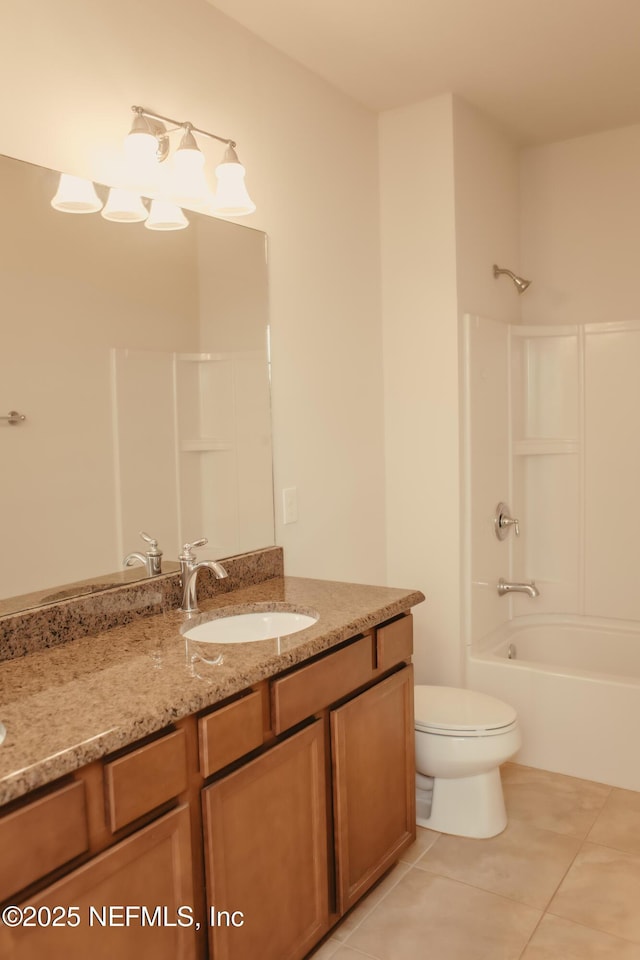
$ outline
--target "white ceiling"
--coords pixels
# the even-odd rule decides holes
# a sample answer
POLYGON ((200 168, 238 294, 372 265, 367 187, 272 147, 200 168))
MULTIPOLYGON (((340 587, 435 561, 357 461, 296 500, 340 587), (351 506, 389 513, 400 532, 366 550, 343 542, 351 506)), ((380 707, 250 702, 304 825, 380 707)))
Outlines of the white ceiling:
POLYGON ((520 143, 547 142, 640 122, 640 0, 208 0, 213 6, 375 112, 413 103, 444 92, 455 92, 494 118, 520 143))

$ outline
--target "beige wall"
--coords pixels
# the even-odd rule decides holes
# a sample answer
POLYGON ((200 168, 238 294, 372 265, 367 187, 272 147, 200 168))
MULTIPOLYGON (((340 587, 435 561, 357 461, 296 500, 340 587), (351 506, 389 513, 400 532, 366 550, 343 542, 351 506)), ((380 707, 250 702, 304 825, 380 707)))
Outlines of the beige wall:
MULTIPOLYGON (((203 0, 136 0, 39 0, 34 4, 5 0, 0 38, 0 85, 5 93, 0 111, 0 153, 107 182, 116 176, 120 145, 130 123, 130 105, 140 104, 235 139, 248 172, 247 183, 259 210, 250 222, 269 233, 273 372, 273 409, 278 543, 285 547, 286 568, 289 573, 379 582, 384 579, 384 478, 379 295, 376 118, 217 12, 203 0), (299 523, 281 525, 280 490, 290 485, 298 488, 299 523)), ((213 149, 211 163, 220 155, 213 149)))
MULTIPOLYGON (((511 542, 499 542, 495 536, 493 522, 498 501, 509 500, 507 369, 507 322, 518 322, 522 299, 508 277, 493 277, 493 263, 519 272, 519 151, 502 130, 476 109, 459 98, 454 98, 454 164, 455 174, 457 289, 462 355, 469 367, 467 377, 462 369, 460 377, 464 407, 461 411, 461 607, 467 616, 461 626, 462 639, 467 643, 508 619, 509 605, 497 595, 496 586, 499 576, 511 576, 511 542)), ((510 506, 517 517, 519 504, 511 501, 510 506)))
POLYGON ((517 272, 520 268, 519 150, 503 131, 482 113, 458 97, 453 97, 453 114, 456 226, 457 286, 459 314, 472 313, 505 322, 519 321, 522 298, 508 277, 493 277, 493 262, 517 272))
POLYGON ((427 594, 427 602, 415 610, 415 659, 418 679, 424 682, 456 675, 459 667, 459 613, 458 377, 452 101, 449 95, 381 115, 380 127, 381 233, 384 348, 388 571, 388 581, 412 584, 427 594))
POLYGON ((524 150, 521 163, 521 233, 523 273, 534 281, 523 300, 523 323, 579 323, 635 319, 638 315, 636 278, 638 224, 640 220, 640 124, 603 133, 524 150))
MULTIPOLYGON (((415 584, 427 594, 427 603, 416 610, 416 673, 422 682, 460 683, 463 679, 463 639, 470 629, 463 616, 472 574, 470 529, 476 531, 475 577, 497 574, 500 558, 487 534, 487 519, 507 490, 506 419, 483 422, 483 477, 473 476, 478 497, 473 506, 466 500, 463 465, 470 460, 461 428, 463 368, 461 328, 463 314, 483 312, 499 319, 517 318, 517 295, 512 285, 500 286, 492 276, 492 262, 502 258, 514 269, 518 268, 518 180, 516 148, 484 116, 454 96, 448 95, 382 115, 380 125, 381 230, 386 417, 388 579, 415 584)), ((505 609, 487 599, 485 615, 499 619, 505 609)))

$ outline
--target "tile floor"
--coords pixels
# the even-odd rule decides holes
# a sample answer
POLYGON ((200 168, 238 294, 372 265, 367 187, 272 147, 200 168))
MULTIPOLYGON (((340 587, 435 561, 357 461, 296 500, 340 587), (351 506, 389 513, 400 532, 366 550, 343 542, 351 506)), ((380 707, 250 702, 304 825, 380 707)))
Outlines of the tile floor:
POLYGON ((422 960, 612 960, 640 960, 640 793, 508 763, 501 769, 509 823, 502 835, 486 840, 458 838, 419 828, 417 840, 394 868, 343 921, 312 955, 313 960, 422 960))

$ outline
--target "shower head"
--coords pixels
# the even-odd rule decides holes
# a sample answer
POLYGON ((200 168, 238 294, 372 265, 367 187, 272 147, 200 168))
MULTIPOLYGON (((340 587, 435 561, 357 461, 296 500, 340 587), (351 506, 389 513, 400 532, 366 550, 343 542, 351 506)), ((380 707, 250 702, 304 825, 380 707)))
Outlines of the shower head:
POLYGON ((500 274, 504 274, 510 277, 514 283, 519 293, 522 294, 527 289, 531 282, 516 275, 510 270, 501 268, 494 264, 493 267, 493 273, 494 277, 498 277, 500 274))

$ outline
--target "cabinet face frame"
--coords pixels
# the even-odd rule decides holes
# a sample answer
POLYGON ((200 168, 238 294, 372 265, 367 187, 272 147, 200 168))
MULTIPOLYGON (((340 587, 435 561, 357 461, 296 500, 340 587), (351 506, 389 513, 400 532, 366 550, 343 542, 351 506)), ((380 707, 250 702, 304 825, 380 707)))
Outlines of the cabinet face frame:
POLYGON ((415 840, 415 756, 413 690, 413 667, 408 665, 331 712, 331 738, 333 773, 335 848, 338 910, 341 915, 351 907, 398 858, 401 852, 415 840))

